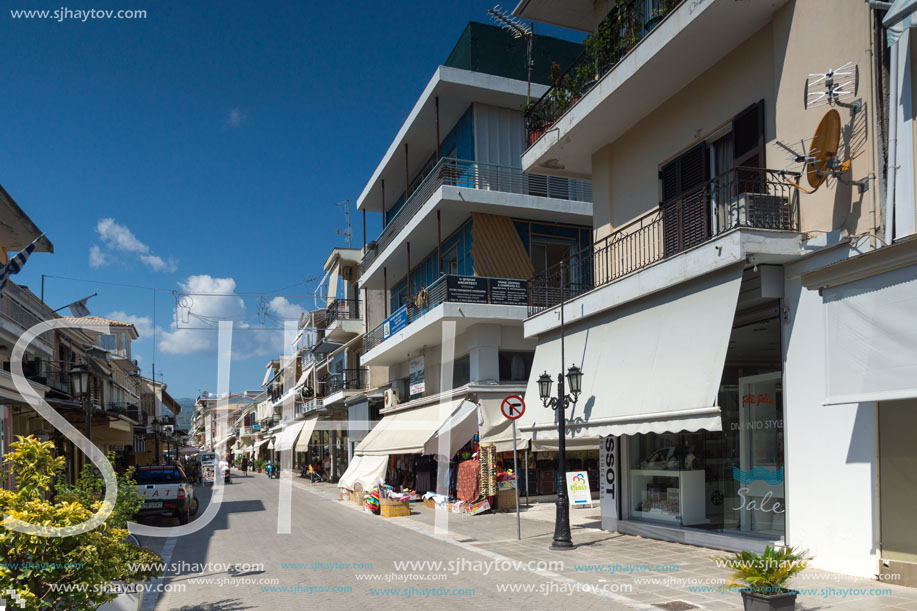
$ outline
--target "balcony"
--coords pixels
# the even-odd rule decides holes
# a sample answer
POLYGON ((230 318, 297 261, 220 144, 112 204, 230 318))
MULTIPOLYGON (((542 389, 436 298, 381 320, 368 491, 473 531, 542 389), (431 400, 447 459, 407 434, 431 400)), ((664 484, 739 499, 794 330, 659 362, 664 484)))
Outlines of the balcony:
POLYGON ((736 168, 705 183, 694 190, 664 203, 659 207, 618 229, 608 236, 532 278, 528 283, 528 311, 530 316, 640 271, 709 242, 719 236, 736 229, 772 230, 782 232, 797 232, 799 227, 798 190, 786 182, 784 172, 757 168, 736 168))
POLYGON ((368 370, 364 368, 359 369, 345 369, 341 372, 324 376, 320 382, 320 394, 326 397, 334 394, 343 390, 362 390, 367 388, 368 384, 368 370))
POLYGON ((621 4, 624 10, 613 12, 584 43, 587 50, 574 64, 558 72, 553 85, 526 113, 528 148, 522 156, 522 167, 528 171, 544 171, 557 176, 588 178, 592 176, 592 155, 618 138, 714 66, 773 19, 774 13, 788 0, 756 0, 752 2, 725 0, 658 1, 648 0, 644 6, 621 4))
POLYGON ((297 403, 295 411, 295 418, 301 418, 315 411, 319 411, 323 409, 323 399, 313 397, 301 403, 297 403))
POLYGON ((363 331, 362 316, 362 305, 360 299, 335 299, 325 308, 326 318, 325 338, 335 341, 342 341, 359 334, 363 331))
MULTIPOLYGON (((523 218, 556 221, 559 214, 567 215, 567 222, 591 224, 592 185, 589 181, 562 179, 540 175, 523 173, 522 169, 443 157, 429 171, 415 189, 411 190, 404 204, 385 227, 376 241, 368 245, 361 264, 364 276, 378 272, 377 260, 388 257, 396 238, 416 235, 416 253, 424 253, 437 246, 437 235, 445 237, 464 222, 473 211, 523 218), (433 222, 420 226, 446 200, 450 206, 444 206, 440 228, 433 222), (523 198, 507 198, 506 194, 528 196, 523 198)), ((388 271, 394 279, 407 272, 392 268, 388 271)), ((360 282, 365 285, 366 277, 360 282)))
POLYGON ((26 378, 30 380, 49 387, 63 394, 67 395, 71 394, 70 378, 69 371, 61 365, 59 361, 52 361, 44 359, 39 359, 27 362, 23 362, 23 373, 26 378))
POLYGON ((238 433, 240 438, 250 438, 254 433, 252 426, 239 426, 238 429, 238 433))

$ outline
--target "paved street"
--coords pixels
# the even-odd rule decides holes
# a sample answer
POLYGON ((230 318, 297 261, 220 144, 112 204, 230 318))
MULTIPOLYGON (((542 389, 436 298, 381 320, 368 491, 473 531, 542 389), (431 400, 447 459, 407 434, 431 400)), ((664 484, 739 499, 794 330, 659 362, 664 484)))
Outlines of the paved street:
MULTIPOLYGON (((307 608, 350 609, 369 604, 384 604, 387 598, 438 609, 574 608, 579 609, 741 609, 740 594, 690 591, 684 580, 722 579, 726 574, 707 559, 713 550, 601 532, 586 523, 573 529, 577 549, 568 553, 549 552, 553 523, 541 512, 522 521, 522 542, 515 539, 515 516, 511 513, 481 516, 449 515, 448 535, 433 534, 434 511, 414 503, 412 517, 385 519, 356 510, 351 503, 338 500, 333 486, 313 485, 294 477, 292 534, 277 535, 278 482, 253 473, 248 478, 234 477, 234 484, 227 486, 220 514, 208 527, 186 538, 143 540, 173 565, 161 583, 172 591, 146 597, 144 610, 219 610, 307 608), (654 566, 656 570, 597 570, 587 567, 611 563, 626 567, 654 566), (402 561, 443 562, 439 569, 429 566, 395 566, 402 561), (528 561, 543 562, 529 568, 528 561), (546 562, 564 563, 547 567, 546 562)), ((797 583, 795 587, 849 589, 889 588, 890 594, 801 596, 797 609, 917 610, 917 594, 912 590, 866 581, 846 583, 827 574, 823 579, 797 583)), ((210 492, 199 489, 202 513, 210 492)), ((178 523, 161 519, 159 525, 178 523)))

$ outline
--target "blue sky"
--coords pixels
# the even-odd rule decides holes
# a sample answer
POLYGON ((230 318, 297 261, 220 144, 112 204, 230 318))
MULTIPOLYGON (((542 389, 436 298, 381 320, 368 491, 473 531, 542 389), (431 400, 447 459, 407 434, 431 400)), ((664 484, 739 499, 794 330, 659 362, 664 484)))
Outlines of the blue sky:
MULTIPOLYGON (((442 3, 396 2, 383 3, 95 1, 71 8, 147 9, 145 20, 71 20, 13 19, 7 9, 58 9, 68 3, 8 0, 0 17, 0 41, 4 70, 0 139, 0 183, 56 245, 54 254, 36 253, 15 280, 39 293, 42 274, 158 288, 155 311, 151 289, 46 278, 45 300, 54 309, 97 291, 88 304, 94 315, 116 315, 136 322, 144 337, 133 347, 146 376, 153 361, 153 319, 157 327, 156 367, 174 396, 196 396, 200 390, 216 390, 215 332, 175 333, 171 327, 176 302, 170 291, 190 287, 201 292, 265 293, 268 302, 278 295, 312 295, 329 249, 346 244, 334 231, 345 227, 343 210, 333 204, 348 198, 353 203, 436 67, 444 61, 468 20, 485 21, 493 0, 442 3)), ((268 355, 280 351, 276 336, 263 332, 236 333, 232 391, 259 387, 268 355)), ((211 313, 254 315, 257 299, 210 298, 211 313)), ((311 299, 288 297, 273 301, 273 313, 293 315, 300 307, 314 307, 311 299)), ((382 228, 378 215, 367 215, 370 239, 382 228)), ((362 244, 359 215, 353 214, 354 246, 362 244)), ((559 33, 539 26, 539 33, 559 33)))

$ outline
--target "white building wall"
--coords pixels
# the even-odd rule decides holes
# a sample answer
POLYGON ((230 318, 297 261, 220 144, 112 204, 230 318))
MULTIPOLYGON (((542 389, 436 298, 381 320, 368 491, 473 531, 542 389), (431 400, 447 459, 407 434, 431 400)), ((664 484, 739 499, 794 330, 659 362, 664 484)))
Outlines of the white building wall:
POLYGON ((875 403, 823 406, 826 392, 825 311, 820 293, 803 288, 798 274, 846 256, 842 248, 835 252, 812 256, 801 262, 786 267, 785 317, 783 337, 785 364, 784 382, 787 526, 786 540, 788 544, 806 549, 814 556, 813 566, 827 570, 866 577, 874 576, 877 570, 876 529, 877 522, 876 477, 876 432, 875 403))

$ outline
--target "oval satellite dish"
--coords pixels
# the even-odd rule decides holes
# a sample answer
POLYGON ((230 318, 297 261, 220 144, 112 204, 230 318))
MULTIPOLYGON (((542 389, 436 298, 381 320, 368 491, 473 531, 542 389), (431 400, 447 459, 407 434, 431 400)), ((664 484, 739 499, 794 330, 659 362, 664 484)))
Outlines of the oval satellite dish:
POLYGON ((816 130, 807 155, 812 160, 807 163, 806 175, 809 184, 814 190, 821 186, 830 174, 830 168, 837 154, 840 141, 841 125, 840 115, 837 110, 831 109, 822 118, 816 130))

